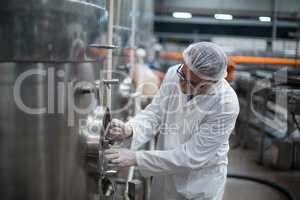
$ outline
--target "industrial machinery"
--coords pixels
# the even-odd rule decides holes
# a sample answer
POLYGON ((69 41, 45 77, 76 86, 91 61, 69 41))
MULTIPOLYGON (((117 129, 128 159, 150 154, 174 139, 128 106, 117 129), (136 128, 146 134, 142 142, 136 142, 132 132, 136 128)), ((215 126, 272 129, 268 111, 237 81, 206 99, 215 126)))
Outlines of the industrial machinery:
POLYGON ((299 128, 298 124, 299 118, 299 80, 298 61, 284 58, 260 57, 246 57, 240 56, 238 57, 232 56, 232 62, 240 63, 236 68, 235 75, 236 73, 235 81, 236 89, 238 93, 241 110, 237 123, 237 137, 240 141, 241 147, 258 148, 258 163, 263 164, 269 164, 273 167, 284 170, 291 169, 297 169, 297 163, 299 155, 297 155, 297 146, 299 138, 299 128), (244 130, 248 130, 246 133, 244 130))

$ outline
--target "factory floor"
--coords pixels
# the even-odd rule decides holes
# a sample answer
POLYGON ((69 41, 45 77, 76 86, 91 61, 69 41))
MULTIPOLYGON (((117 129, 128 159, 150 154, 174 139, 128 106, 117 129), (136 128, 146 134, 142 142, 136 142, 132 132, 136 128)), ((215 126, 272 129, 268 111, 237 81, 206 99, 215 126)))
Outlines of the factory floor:
MULTIPOLYGON (((281 171, 264 166, 259 165, 256 163, 256 159, 257 155, 255 151, 251 150, 246 150, 239 148, 231 149, 229 155, 229 162, 228 173, 238 174, 263 178, 274 181, 286 187, 292 194, 296 200, 300 200, 300 171, 281 171)), ((266 186, 251 182, 242 180, 232 179, 228 179, 223 200, 282 200, 286 200, 287 198, 274 190, 266 186)))

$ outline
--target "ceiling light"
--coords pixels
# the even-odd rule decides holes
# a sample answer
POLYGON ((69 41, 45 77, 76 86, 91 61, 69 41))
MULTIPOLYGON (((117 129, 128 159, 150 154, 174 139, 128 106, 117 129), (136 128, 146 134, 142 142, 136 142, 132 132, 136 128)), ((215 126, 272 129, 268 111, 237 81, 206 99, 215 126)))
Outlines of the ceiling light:
POLYGON ((259 19, 259 21, 264 22, 271 22, 271 17, 264 16, 260 16, 259 19))
POLYGON ((222 20, 232 20, 233 18, 233 16, 229 14, 216 14, 214 15, 215 19, 222 20))
POLYGON ((192 14, 188 12, 173 12, 172 16, 175 18, 188 19, 192 18, 192 14))

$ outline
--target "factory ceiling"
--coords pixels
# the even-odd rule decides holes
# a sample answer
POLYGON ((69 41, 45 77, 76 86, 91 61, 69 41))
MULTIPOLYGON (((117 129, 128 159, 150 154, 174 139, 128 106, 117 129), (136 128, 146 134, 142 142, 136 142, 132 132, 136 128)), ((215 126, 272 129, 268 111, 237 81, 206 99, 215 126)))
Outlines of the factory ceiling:
POLYGON ((262 38, 271 38, 274 30, 274 23, 276 23, 276 37, 286 39, 294 39, 293 33, 297 31, 300 21, 299 15, 300 9, 300 4, 299 0, 252 0, 250 1, 244 0, 173 0, 155 0, 155 16, 154 31, 159 38, 179 38, 188 40, 196 36, 200 38, 208 40, 212 36, 236 36, 262 38))

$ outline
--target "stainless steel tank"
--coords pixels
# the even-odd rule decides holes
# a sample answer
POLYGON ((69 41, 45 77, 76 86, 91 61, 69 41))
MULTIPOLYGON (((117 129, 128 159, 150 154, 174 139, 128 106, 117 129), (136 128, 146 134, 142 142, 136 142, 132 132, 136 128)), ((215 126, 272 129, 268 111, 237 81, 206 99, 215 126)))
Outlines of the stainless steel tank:
POLYGON ((79 131, 79 119, 86 117, 87 112, 78 113, 79 108, 84 108, 92 102, 96 102, 93 94, 83 90, 77 91, 75 86, 82 81, 92 82, 99 78, 100 72, 102 66, 100 61, 89 59, 86 54, 88 45, 94 43, 102 44, 106 37, 107 17, 104 0, 85 1, 73 0, 1 0, 0 5, 0 139, 0 200, 74 200, 93 199, 97 189, 89 186, 94 184, 93 176, 89 175, 86 163, 86 148, 79 131))

